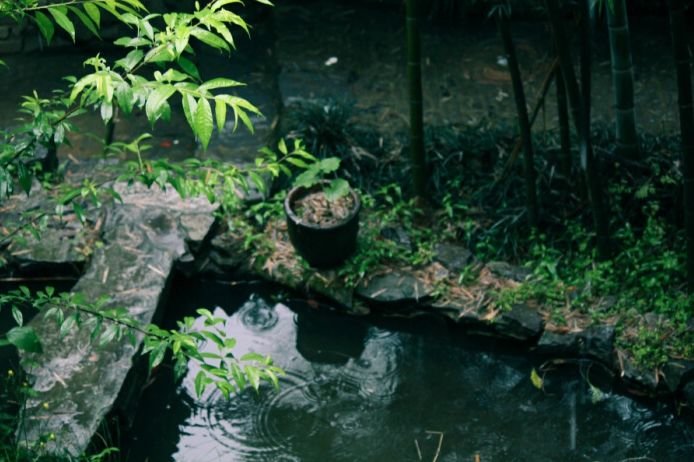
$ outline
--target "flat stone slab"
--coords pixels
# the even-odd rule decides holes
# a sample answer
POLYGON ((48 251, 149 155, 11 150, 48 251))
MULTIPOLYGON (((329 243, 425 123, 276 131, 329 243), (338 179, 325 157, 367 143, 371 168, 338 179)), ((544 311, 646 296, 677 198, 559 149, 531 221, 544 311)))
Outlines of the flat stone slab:
POLYGON ((395 303, 418 302, 422 299, 428 297, 431 292, 427 286, 413 274, 399 271, 374 276, 367 281, 359 285, 356 290, 356 294, 372 302, 385 303, 395 303))
MULTIPOLYGON (((62 218, 49 217, 46 226, 39 239, 27 232, 23 232, 24 239, 14 239, 1 249, 2 259, 9 264, 10 268, 33 273, 41 273, 48 269, 63 265, 84 265, 88 259, 89 248, 92 237, 91 228, 82 226, 69 208, 62 218)), ((17 224, 22 223, 21 214, 26 212, 39 213, 47 210, 50 203, 45 191, 36 186, 28 197, 23 193, 15 194, 3 203, 0 209, 0 242, 3 235, 3 229, 14 229, 17 224)), ((98 213, 90 209, 87 212, 89 224, 94 225, 97 220, 98 213)))
MULTIPOLYGON (((122 195, 123 203, 107 207, 102 233, 103 246, 95 250, 86 272, 73 289, 92 301, 104 296, 110 298, 106 307, 122 307, 143 324, 150 323, 164 294, 168 278, 176 261, 188 253, 190 246, 204 239, 214 222, 212 205, 204 198, 183 200, 172 190, 148 189, 141 185, 116 184, 115 189, 122 195)), ((81 329, 68 334, 70 338, 60 337, 54 321, 39 316, 30 322, 42 341, 43 354, 22 354, 22 362, 38 394, 30 399, 24 412, 23 439, 34 441, 52 432, 57 438, 49 449, 77 456, 86 448, 101 421, 115 402, 142 342, 142 335, 137 334, 133 344, 126 337, 99 347, 90 341, 90 329, 81 329)))

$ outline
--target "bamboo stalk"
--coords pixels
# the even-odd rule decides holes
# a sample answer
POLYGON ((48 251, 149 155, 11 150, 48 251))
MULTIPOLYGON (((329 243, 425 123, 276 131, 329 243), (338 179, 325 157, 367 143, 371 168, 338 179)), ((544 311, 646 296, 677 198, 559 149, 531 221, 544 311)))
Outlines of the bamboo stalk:
POLYGON ((680 0, 669 0, 668 4, 669 8, 670 25, 677 79, 679 116, 681 135, 683 182, 684 186, 684 209, 687 256, 686 264, 687 270, 687 287, 689 295, 694 294, 694 107, 691 82, 691 57, 687 40, 687 26, 685 22, 684 2, 680 0))
POLYGON ((613 88, 616 116, 616 132, 617 152, 628 158, 633 158, 637 156, 639 150, 635 119, 634 98, 634 81, 629 29, 625 0, 612 0, 607 7, 607 20, 609 36, 613 88))
POLYGON ((557 109, 560 134, 561 153, 560 158, 561 171, 566 181, 570 181, 572 164, 571 153, 570 128, 566 88, 562 72, 557 72, 555 77, 556 91, 557 109))
POLYGON ((427 179, 426 164, 426 155, 424 150, 423 127, 423 106, 421 72, 421 36, 419 20, 419 0, 406 0, 406 24, 407 46, 407 71, 409 96, 410 128, 410 151, 413 187, 416 196, 420 199, 425 199, 427 179))
MULTIPOLYGON (((549 88, 554 76, 558 71, 558 60, 555 59, 545 77, 540 90, 540 94, 535 103, 530 119, 530 128, 532 129, 536 120, 540 110, 544 105, 549 88)), ((517 159, 519 153, 523 146, 523 142, 522 138, 518 138, 516 142, 509 158, 504 167, 504 172, 501 176, 501 178, 505 177, 506 172, 510 170, 517 159)))
POLYGON ((591 109, 592 105, 591 94, 591 58, 592 46, 591 42, 592 28, 590 10, 590 0, 580 0, 582 15, 580 34, 581 52, 581 114, 582 118, 579 135, 581 160, 582 165, 586 179, 596 235, 596 241, 598 258, 602 260, 609 258, 610 254, 609 229, 609 221, 605 210, 604 199, 600 179, 597 173, 596 162, 592 148, 591 133, 591 109))
POLYGON ((524 169, 526 196, 526 207, 529 225, 534 228, 538 228, 538 208, 536 184, 536 175, 534 163, 534 157, 531 134, 530 122, 527 109, 524 89, 507 14, 503 9, 499 8, 496 15, 497 26, 503 43, 511 77, 519 124, 520 131, 524 149, 524 169))
POLYGON ((555 47, 556 48, 564 81, 566 88, 572 115, 576 132, 580 133, 581 118, 580 114, 581 108, 581 97, 571 55, 564 22, 560 8, 557 0, 545 0, 546 9, 547 11, 555 47))

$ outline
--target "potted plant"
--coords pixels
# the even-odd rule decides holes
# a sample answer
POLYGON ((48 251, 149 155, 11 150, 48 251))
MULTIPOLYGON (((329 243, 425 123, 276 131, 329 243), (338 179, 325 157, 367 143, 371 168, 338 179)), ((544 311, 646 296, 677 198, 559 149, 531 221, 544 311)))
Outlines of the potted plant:
POLYGON ((346 180, 340 178, 326 179, 326 175, 336 172, 340 164, 340 158, 332 157, 309 164, 306 168, 296 179, 292 188, 285 199, 284 205, 290 241, 298 253, 312 266, 319 268, 329 268, 338 266, 355 251, 359 224, 359 213, 362 205, 359 197, 346 180))

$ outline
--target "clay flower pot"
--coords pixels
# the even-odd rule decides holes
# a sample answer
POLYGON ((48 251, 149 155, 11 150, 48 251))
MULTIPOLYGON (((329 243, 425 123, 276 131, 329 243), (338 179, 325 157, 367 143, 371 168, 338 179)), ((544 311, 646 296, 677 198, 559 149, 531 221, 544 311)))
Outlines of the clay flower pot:
POLYGON ((355 251, 359 226, 359 214, 361 207, 361 202, 357 193, 351 187, 349 193, 352 198, 353 205, 345 217, 332 223, 322 224, 315 224, 307 222, 301 218, 295 209, 296 203, 311 193, 320 192, 324 184, 329 183, 325 181, 309 188, 301 187, 296 187, 290 190, 285 200, 284 205, 290 241, 298 253, 312 266, 318 268, 332 268, 338 266, 343 262, 355 251))

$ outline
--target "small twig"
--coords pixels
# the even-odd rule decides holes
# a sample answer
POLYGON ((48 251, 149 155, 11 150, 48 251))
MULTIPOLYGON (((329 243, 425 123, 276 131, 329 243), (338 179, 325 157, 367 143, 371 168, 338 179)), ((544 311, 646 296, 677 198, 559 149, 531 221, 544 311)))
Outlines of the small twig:
POLYGON ((422 460, 422 456, 417 439, 414 440, 414 441, 418 456, 418 458, 421 462, 422 460))
POLYGON ((74 281, 79 279, 78 275, 73 277, 67 276, 59 277, 61 276, 56 276, 54 277, 12 277, 0 278, 0 282, 6 283, 25 282, 34 282, 69 281, 74 281))
POLYGON ((426 431, 427 434, 435 434, 439 436, 439 439, 435 455, 432 461, 433 462, 437 462, 442 447, 442 443, 444 435, 444 433, 443 432, 433 431, 426 431))

